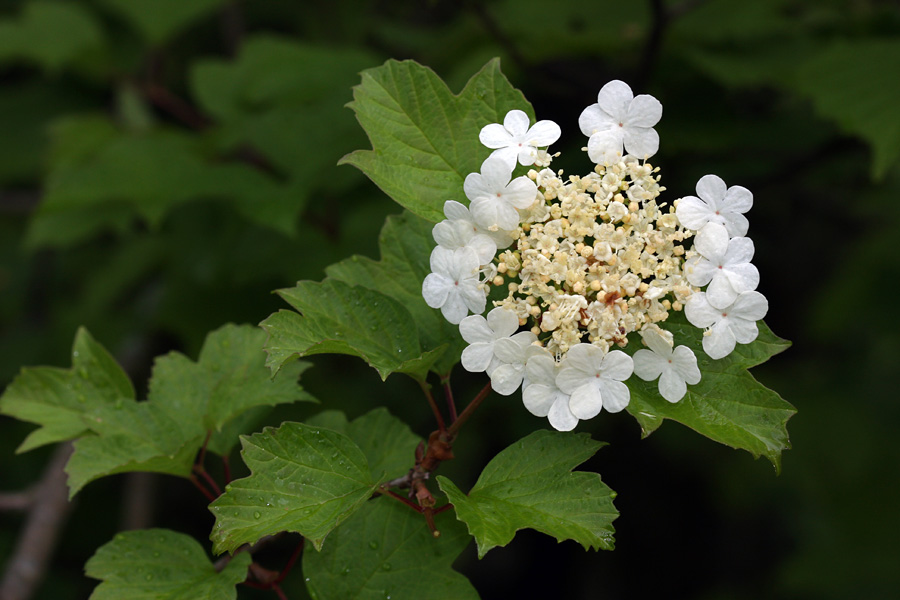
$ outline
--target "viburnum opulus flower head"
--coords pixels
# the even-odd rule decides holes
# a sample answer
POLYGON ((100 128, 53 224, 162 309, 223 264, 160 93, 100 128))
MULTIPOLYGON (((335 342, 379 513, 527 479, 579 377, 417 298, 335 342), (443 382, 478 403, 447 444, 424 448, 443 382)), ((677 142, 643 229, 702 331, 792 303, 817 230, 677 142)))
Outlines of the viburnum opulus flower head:
POLYGON ((486 372, 495 390, 506 396, 521 388, 525 407, 559 430, 569 430, 602 411, 619 412, 631 402, 627 382, 633 374, 648 381, 658 379, 658 391, 664 400, 677 403, 702 376, 692 349, 678 344, 665 324, 672 312, 685 311, 689 323, 704 329, 702 348, 713 359, 725 358, 737 343, 750 343, 757 335, 756 321, 765 314, 765 299, 756 291, 758 272, 751 262, 753 250, 743 215, 753 202, 750 192, 739 186, 729 187, 710 174, 697 183, 698 198, 690 196, 669 203, 662 200, 659 170, 646 162, 658 149, 659 139, 653 127, 663 113, 659 101, 648 95, 635 96, 625 82, 613 81, 601 88, 597 103, 587 107, 578 120, 594 167, 586 175, 566 177, 548 168, 553 158, 545 148, 559 137, 559 127, 547 120, 532 124, 524 111, 510 111, 501 123, 485 124, 479 139, 494 152, 485 158, 479 173, 468 174, 462 187, 470 206, 448 200, 444 206, 445 220, 435 226, 432 270, 423 283, 423 295, 430 307, 440 308, 447 319, 457 324, 468 346, 462 353, 462 366, 470 372, 486 372), (490 287, 504 290, 485 318, 486 297, 490 287), (647 346, 630 355, 630 339, 647 346), (514 178, 518 166, 535 166, 514 178))

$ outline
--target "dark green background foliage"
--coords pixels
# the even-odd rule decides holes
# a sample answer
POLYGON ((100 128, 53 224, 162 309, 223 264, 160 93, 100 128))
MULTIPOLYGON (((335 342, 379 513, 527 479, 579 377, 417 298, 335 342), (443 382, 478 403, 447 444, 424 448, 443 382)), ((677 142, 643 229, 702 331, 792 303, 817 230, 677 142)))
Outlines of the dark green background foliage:
MULTIPOLYGON (((628 414, 602 415, 579 428, 610 444, 578 470, 597 470, 617 494, 616 551, 597 553, 526 530, 479 561, 472 543, 455 565, 484 597, 617 598, 666 594, 666 598, 894 598, 900 586, 898 448, 893 436, 900 414, 893 383, 900 347, 890 290, 900 276, 895 252, 900 231, 900 10, 893 1, 773 0, 576 1, 553 3, 525 0, 318 2, 195 0, 3 0, 0 13, 0 380, 6 386, 23 365, 67 366, 77 326, 84 326, 123 365, 143 399, 153 357, 174 350, 196 358, 206 334, 227 322, 258 323, 286 304, 270 291, 323 277, 325 267, 357 253, 379 259, 378 234, 385 215, 401 211, 355 168, 336 164, 347 153, 370 146, 347 104, 362 69, 409 57, 433 68, 455 92, 492 57, 499 56, 504 73, 534 105, 536 117, 553 119, 563 127, 559 165, 571 173, 585 170, 576 118, 605 82, 617 77, 660 99, 665 108, 657 157, 669 199, 688 195, 701 175, 715 173, 754 192, 751 228, 772 330, 795 345, 753 373, 798 408, 778 478, 770 466, 669 423, 645 440, 628 414)), ((38 598, 87 598, 96 583, 82 575, 85 561, 127 523, 176 529, 205 540, 214 520, 203 498, 181 478, 115 476, 89 484, 78 496, 38 598), (137 488, 149 505, 132 501, 137 488)), ((434 426, 413 380, 395 375, 382 384, 376 372, 352 357, 313 356, 303 388, 352 420, 381 405, 404 418, 421 437, 434 426)), ((480 470, 497 452, 545 423, 527 414, 517 397, 492 396, 467 426, 442 474, 470 490, 480 470)), ((21 490, 38 479, 51 449, 13 454, 32 427, 5 417, 0 420, 0 492, 21 490)), ((14 511, 0 514, 0 565, 9 557, 24 520, 14 511)), ((302 403, 275 408, 263 425, 305 419, 319 408, 302 403)), ((482 384, 457 369, 457 396, 468 399, 482 384)), ((283 585, 290 599, 307 597, 299 571, 283 585)), ((280 566, 291 549, 275 547, 269 560, 280 566)))

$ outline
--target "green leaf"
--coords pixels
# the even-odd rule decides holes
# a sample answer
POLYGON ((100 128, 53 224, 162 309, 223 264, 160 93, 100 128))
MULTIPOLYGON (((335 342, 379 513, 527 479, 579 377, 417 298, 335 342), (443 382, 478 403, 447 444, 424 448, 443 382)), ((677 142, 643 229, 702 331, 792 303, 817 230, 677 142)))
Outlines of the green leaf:
POLYGON ((394 372, 406 373, 421 381, 443 351, 442 347, 423 353, 415 327, 410 326, 412 317, 404 306, 392 298, 373 290, 330 279, 320 282, 300 281, 295 288, 279 290, 279 294, 301 314, 283 309, 272 315, 261 324, 270 336, 266 344, 269 366, 275 373, 293 358, 326 353, 346 354, 360 357, 377 370, 382 379, 394 372))
POLYGON ((714 440, 734 448, 748 450, 755 458, 763 454, 779 471, 781 451, 790 448, 785 422, 797 411, 776 393, 758 382, 746 369, 762 363, 788 347, 789 343, 775 336, 763 321, 759 322, 759 337, 750 344, 738 344, 732 354, 720 360, 711 360, 702 349, 702 330, 687 323, 682 313, 671 313, 664 327, 674 334, 676 345, 685 345, 692 349, 697 358, 702 377, 698 384, 689 386, 686 396, 676 403, 670 403, 659 395, 657 381, 645 382, 634 376, 626 382, 631 391, 631 400, 627 409, 640 423, 645 437, 657 429, 665 418, 675 420, 714 440))
POLYGON ((201 546, 193 537, 162 528, 118 533, 114 539, 98 549, 85 566, 86 576, 102 581, 92 593, 89 600, 119 600, 123 598, 138 598, 142 600, 234 600, 237 596, 235 586, 245 580, 252 558, 249 553, 238 554, 218 573, 201 546))
POLYGON ((315 427, 325 427, 346 435, 358 445, 367 458, 373 480, 379 483, 405 475, 414 462, 414 452, 416 447, 422 440, 410 430, 406 424, 389 413, 386 408, 379 407, 349 423, 341 411, 325 411, 307 420, 307 425, 315 427))
POLYGON ((378 483, 372 478, 366 457, 357 445, 345 435, 329 429, 288 422, 277 429, 267 428, 261 433, 242 438, 242 456, 251 472, 250 476, 230 482, 225 493, 209 506, 217 520, 211 536, 216 554, 233 551, 243 544, 255 542, 263 536, 285 531, 297 532, 309 539, 319 550, 326 535, 355 511, 371 496, 378 483))
POLYGON ((101 3, 128 20, 135 29, 140 32, 149 44, 156 46, 176 35, 194 22, 206 16, 219 6, 224 4, 226 0, 101 0, 101 3))
POLYGON ((68 369, 45 367, 24 368, 0 398, 0 413, 42 426, 29 435, 18 448, 17 452, 24 452, 40 446, 74 438, 85 432, 87 428, 83 419, 85 413, 98 408, 134 399, 135 393, 131 383, 127 376, 110 355, 85 329, 81 328, 76 334, 72 352, 72 367, 68 369))
POLYGON ((359 285, 382 293, 398 301, 409 311, 418 330, 421 347, 426 352, 449 343, 449 347, 432 368, 439 374, 447 374, 458 361, 465 344, 459 334, 458 327, 446 321, 438 310, 428 307, 422 295, 422 282, 431 271, 429 260, 435 243, 431 235, 433 224, 406 211, 401 215, 388 216, 380 235, 379 242, 381 261, 375 261, 366 257, 354 256, 329 267, 325 270, 329 277, 343 281, 351 285, 359 285))
POLYGON ((426 600, 478 600, 478 594, 465 577, 451 569, 451 564, 471 540, 461 525, 445 512, 436 516, 435 523, 441 534, 437 539, 432 535, 423 516, 389 499, 376 499, 367 503, 334 532, 320 553, 304 552, 303 569, 308 590, 312 598, 351 600, 384 600, 388 598, 426 600))
POLYGON ((182 419, 199 423, 204 430, 219 430, 232 419, 251 408, 261 406, 269 406, 296 401, 315 401, 310 395, 297 387, 297 379, 310 363, 299 363, 284 376, 273 379, 264 367, 265 356, 262 347, 266 337, 264 332, 257 327, 227 324, 207 336, 196 363, 176 352, 157 358, 150 383, 149 400, 182 419))
MULTIPOLYGON (((102 476, 131 471, 151 471, 186 477, 190 475, 192 464, 208 433, 219 429, 251 408, 313 399, 297 385, 297 376, 307 365, 297 363, 273 381, 265 367, 262 346, 265 334, 256 327, 229 324, 209 334, 196 363, 176 352, 157 358, 149 385, 148 402, 121 401, 97 407, 83 417, 91 432, 75 442, 75 451, 66 468, 69 478, 70 496, 74 496, 87 483, 102 476)), ((218 440, 211 450, 228 453, 236 440, 218 440)))
POLYGON ((559 541, 570 538, 586 548, 612 550, 614 529, 611 522, 619 515, 611 502, 615 494, 602 481, 598 474, 570 470, 592 456, 604 443, 593 441, 589 435, 538 430, 502 451, 489 462, 467 497, 447 477, 437 476, 438 484, 453 504, 459 520, 464 521, 477 542, 479 559, 494 547, 507 545, 519 529, 531 528, 555 537, 559 541))
POLYGON ((76 3, 60 2, 30 1, 24 4, 21 16, 17 19, 0 19, 0 62, 12 59, 22 59, 34 62, 50 70, 58 69, 103 44, 103 34, 92 15, 76 3))
POLYGON ((499 60, 494 59, 473 76, 459 95, 454 95, 433 71, 412 61, 387 61, 383 66, 363 71, 361 84, 354 88, 353 101, 350 105, 369 138, 374 150, 358 150, 344 157, 340 163, 356 166, 399 204, 425 219, 435 222, 443 219, 443 204, 447 199, 463 200, 463 180, 471 172, 478 172, 489 152, 479 141, 479 131, 487 124, 501 122, 510 109, 524 110, 533 119, 533 110, 521 92, 512 87, 499 68, 499 60))
POLYGON ((817 112, 824 117, 835 121, 847 133, 859 136, 872 145, 874 156, 872 167, 873 177, 880 179, 900 157, 900 121, 896 117, 897 107, 900 103, 900 80, 896 77, 883 77, 879 74, 900 72, 900 42, 893 39, 874 40, 866 39, 829 44, 819 53, 800 65, 793 84, 799 92, 811 98, 817 112))

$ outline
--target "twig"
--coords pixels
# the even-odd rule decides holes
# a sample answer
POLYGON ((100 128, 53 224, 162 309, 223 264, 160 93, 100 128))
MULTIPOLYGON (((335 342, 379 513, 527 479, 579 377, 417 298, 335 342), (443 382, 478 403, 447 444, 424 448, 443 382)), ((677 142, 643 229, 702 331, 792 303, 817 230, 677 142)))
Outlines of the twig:
POLYGON ((153 519, 155 490, 157 479, 156 474, 147 472, 133 472, 127 474, 125 481, 125 488, 122 502, 123 508, 123 515, 120 530, 124 531, 146 529, 152 526, 153 519))
POLYGON ((33 487, 21 492, 13 492, 0 494, 0 511, 25 511, 31 507, 35 500, 36 491, 33 487))
POLYGON ((433 412, 437 422, 439 431, 445 431, 446 427, 443 418, 430 390, 426 382, 422 381, 419 381, 420 386, 433 412))
POLYGON ((376 493, 381 493, 379 494, 385 495, 394 499, 421 513, 423 509, 408 499, 388 489, 382 487, 377 489, 376 488, 376 493))
POLYGON ((209 502, 215 501, 216 497, 215 495, 204 487, 197 478, 195 474, 191 474, 189 479, 200 492, 207 498, 209 502))
POLYGON ((71 509, 71 505, 68 501, 68 493, 64 468, 73 450, 72 443, 66 442, 58 446, 35 489, 34 500, 12 556, 8 563, 3 579, 0 583, 0 597, 4 600, 26 600, 32 596, 46 569, 47 563, 55 547, 58 535, 71 509))
POLYGON ((156 83, 148 83, 141 87, 143 94, 149 101, 175 118, 189 128, 199 131, 207 128, 210 123, 208 119, 187 102, 176 96, 166 88, 156 83))

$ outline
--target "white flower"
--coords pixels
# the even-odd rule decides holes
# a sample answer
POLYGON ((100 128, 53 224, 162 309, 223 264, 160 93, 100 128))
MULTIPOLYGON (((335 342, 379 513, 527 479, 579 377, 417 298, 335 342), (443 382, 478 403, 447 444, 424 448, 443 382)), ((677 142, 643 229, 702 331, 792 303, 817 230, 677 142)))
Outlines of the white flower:
POLYGON ((548 120, 539 121, 529 128, 530 120, 526 113, 520 110, 511 110, 507 114, 502 125, 495 123, 483 127, 478 137, 482 144, 489 148, 495 149, 491 156, 500 158, 513 169, 517 161, 521 164, 526 166, 534 164, 538 147, 546 147, 557 141, 561 134, 560 128, 555 122, 548 120))
POLYGON ((633 363, 632 358, 620 351, 605 352, 596 346, 585 343, 579 343, 569 349, 561 365, 556 381, 557 386, 562 392, 570 395, 569 407, 573 415, 580 419, 588 419, 594 417, 604 408, 610 412, 618 412, 625 408, 630 400, 630 392, 623 382, 633 373, 633 363))
POLYGON ((464 190, 467 197, 471 200, 470 211, 478 225, 487 229, 497 228, 507 230, 516 229, 520 223, 517 209, 527 209, 534 203, 537 193, 537 187, 534 181, 523 175, 511 181, 512 167, 505 163, 502 158, 488 157, 481 166, 481 173, 470 173, 464 181, 464 190))
POLYGON ((541 347, 531 345, 537 341, 537 337, 531 331, 524 331, 510 337, 499 339, 495 342, 493 350, 495 357, 499 359, 500 363, 496 368, 488 369, 488 374, 491 380, 492 388, 500 394, 506 396, 511 395, 522 385, 525 374, 525 366, 528 359, 534 352, 540 352, 541 347))
POLYGON ((685 263, 685 274, 689 283, 698 286, 710 285, 706 291, 709 303, 713 306, 719 308, 731 305, 740 293, 753 290, 759 285, 759 273, 756 267, 749 263, 754 253, 754 246, 751 240, 745 237, 729 238, 726 228, 716 223, 708 223, 695 238, 694 249, 699 253, 685 263))
POLYGON ((478 225, 466 206, 458 202, 451 200, 447 200, 444 205, 444 213, 448 220, 452 222, 460 222, 464 223, 471 228, 474 234, 481 234, 489 237, 495 242, 497 249, 503 249, 508 247, 514 240, 515 236, 512 232, 498 229, 493 231, 478 225))
POLYGON ((668 401, 674 403, 679 401, 686 394, 686 384, 695 384, 700 381, 701 375, 695 355, 688 347, 681 345, 673 350, 672 345, 655 328, 647 328, 642 331, 642 337, 649 350, 643 349, 638 350, 633 357, 634 367, 634 373, 643 380, 650 381, 659 378, 658 388, 661 395, 668 401))
POLYGON ((483 312, 486 302, 485 292, 479 287, 479 261, 474 249, 466 247, 452 250, 438 246, 432 252, 430 259, 432 272, 423 281, 422 294, 429 307, 441 309, 443 315, 451 323, 458 324, 470 311, 477 314, 483 312))
POLYGON ((758 335, 757 321, 764 317, 768 309, 768 302, 762 294, 754 291, 740 293, 733 304, 721 309, 713 307, 707 299, 707 294, 702 292, 693 294, 685 305, 684 312, 688 321, 696 327, 709 328, 704 334, 702 343, 704 351, 713 359, 723 358, 733 351, 736 343, 747 344, 753 341, 758 335))
POLYGON ((478 314, 468 316, 459 323, 460 334, 469 345, 462 352, 461 360, 463 368, 470 372, 492 371, 500 365, 502 361, 494 355, 494 346, 496 341, 503 338, 507 338, 514 334, 519 327, 519 320, 515 313, 502 307, 493 308, 486 317, 478 314))
POLYGON ((445 220, 436 224, 431 232, 435 241, 441 246, 451 250, 470 246, 475 251, 481 265, 489 264, 496 254, 497 246, 491 237, 477 232, 467 222, 460 220, 445 220))
POLYGON ((699 197, 689 196, 680 199, 676 208, 676 215, 681 223, 687 228, 699 230, 709 223, 716 223, 725 226, 730 237, 745 236, 749 227, 748 219, 742 215, 752 207, 753 197, 749 190, 741 186, 727 187, 724 181, 716 175, 706 175, 697 182, 696 191, 699 197))
POLYGON ((655 155, 659 146, 659 137, 653 126, 660 120, 662 113, 662 105, 657 99, 648 95, 634 96, 630 87, 622 81, 614 80, 603 86, 598 95, 598 103, 588 106, 579 116, 579 125, 583 134, 589 136, 588 151, 591 160, 598 163, 609 162, 621 154, 623 145, 626 152, 642 159, 655 155))
POLYGON ((561 431, 570 431, 576 426, 579 420, 571 411, 569 407, 570 396, 559 389, 556 383, 560 365, 547 351, 540 353, 536 353, 529 358, 526 364, 526 379, 528 384, 523 390, 523 402, 528 411, 539 417, 547 417, 554 429, 561 431))

